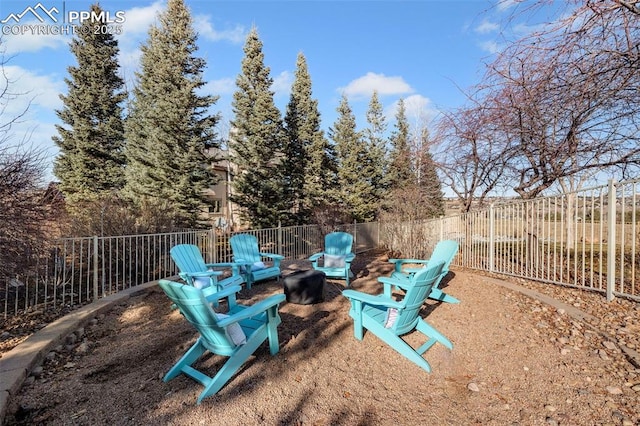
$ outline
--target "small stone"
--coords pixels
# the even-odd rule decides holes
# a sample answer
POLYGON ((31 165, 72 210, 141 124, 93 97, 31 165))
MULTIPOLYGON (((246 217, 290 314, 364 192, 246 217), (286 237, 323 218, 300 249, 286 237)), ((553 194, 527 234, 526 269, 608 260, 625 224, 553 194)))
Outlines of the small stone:
POLYGON ((41 376, 43 372, 43 367, 41 366, 37 366, 31 371, 31 375, 36 378, 42 377, 41 376))
POLYGON ((82 354, 87 353, 89 349, 89 344, 86 342, 84 342, 79 345, 78 346, 75 350, 77 353, 82 354))
POLYGON ((5 340, 10 338, 12 334, 6 331, 5 331, 1 334, 0 335, 0 340, 5 340))
POLYGON ((607 349, 612 350, 613 350, 617 349, 616 344, 610 341, 604 341, 603 344, 607 349))
POLYGON ((562 355, 566 355, 570 353, 570 350, 566 348, 562 348, 560 352, 562 355))
POLYGON ((545 405, 545 409, 548 411, 555 412, 557 409, 558 408, 552 405, 545 405))
POLYGON ((77 339, 81 339, 84 335, 85 333, 85 329, 83 327, 79 327, 74 333, 76 335, 77 339))
POLYGON ((601 359, 604 360, 608 360, 610 359, 605 351, 601 350, 599 350, 598 353, 601 359))
POLYGON ((476 383, 470 382, 467 387, 470 391, 475 392, 479 392, 480 389, 476 383))
POLYGON ((76 365, 75 363, 71 362, 67 362, 64 366, 65 369, 70 369, 75 367, 76 365))
POLYGON ((77 337, 76 335, 72 333, 73 334, 68 335, 65 340, 67 345, 74 345, 77 341, 77 337))
POLYGON ((57 355, 58 354, 54 351, 52 351, 48 353, 47 354, 45 357, 46 360, 50 361, 55 359, 57 355))
POLYGON ((561 308, 560 307, 557 311, 558 314, 563 315, 566 313, 565 309, 561 308))
POLYGON ((529 368, 526 366, 523 367, 524 371, 529 371, 529 368))
POLYGON ((613 386, 607 386, 606 389, 609 394, 615 395, 619 395, 623 393, 621 388, 613 386))
POLYGON ((631 387, 631 388, 633 391, 640 392, 640 384, 638 384, 631 387))

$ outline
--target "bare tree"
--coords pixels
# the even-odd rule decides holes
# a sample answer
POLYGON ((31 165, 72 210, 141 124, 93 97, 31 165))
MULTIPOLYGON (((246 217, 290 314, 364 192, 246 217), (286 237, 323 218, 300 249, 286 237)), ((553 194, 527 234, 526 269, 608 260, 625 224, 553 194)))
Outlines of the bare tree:
POLYGON ((602 171, 618 169, 623 175, 630 170, 636 170, 640 160, 640 125, 638 114, 640 81, 639 62, 640 21, 636 2, 627 2, 629 7, 622 6, 623 1, 582 2, 569 14, 522 39, 505 49, 491 65, 483 85, 490 93, 485 111, 486 119, 492 122, 509 151, 510 169, 517 180, 514 190, 523 198, 534 198, 562 179, 590 170, 602 171))
MULTIPOLYGON (((4 56, 0 56, 0 277, 24 272, 24 265, 40 251, 46 249, 46 239, 43 225, 46 215, 45 207, 42 202, 43 192, 41 186, 44 174, 44 156, 42 152, 31 147, 28 143, 29 135, 20 136, 15 127, 26 115, 30 102, 22 109, 12 113, 15 103, 29 94, 13 92, 14 85, 6 73, 4 56)), ((0 38, 0 48, 3 42, 0 38)))
POLYGON ((483 115, 482 103, 478 102, 469 107, 461 108, 453 112, 446 113, 439 119, 434 138, 436 151, 435 155, 438 160, 437 166, 444 184, 452 190, 461 203, 461 212, 469 212, 474 202, 482 205, 488 196, 507 185, 505 173, 507 160, 504 144, 495 138, 491 131, 491 127, 483 115))

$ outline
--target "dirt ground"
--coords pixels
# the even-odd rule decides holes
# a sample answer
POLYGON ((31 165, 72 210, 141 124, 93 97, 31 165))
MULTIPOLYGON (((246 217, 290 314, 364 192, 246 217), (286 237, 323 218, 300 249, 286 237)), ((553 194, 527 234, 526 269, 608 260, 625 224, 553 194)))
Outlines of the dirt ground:
MULTIPOLYGON (((493 280, 468 271, 454 270, 444 284, 445 291, 461 300, 461 304, 446 304, 429 301, 422 312, 429 322, 453 342, 453 351, 437 344, 424 354, 433 371, 428 375, 369 332, 361 342, 354 338, 348 300, 341 295, 345 283, 329 280, 325 302, 313 305, 281 304, 280 352, 272 357, 265 342, 233 379, 217 394, 195 405, 202 386, 183 375, 164 384, 162 377, 196 339, 196 331, 175 311, 171 311, 169 300, 158 287, 117 306, 81 331, 78 340, 49 354, 40 372, 36 371, 10 405, 5 424, 98 425, 190 425, 211 424, 234 425, 574 425, 640 425, 640 369, 629 363, 614 341, 604 338, 589 325, 572 319, 569 315, 496 284, 493 280)), ((617 316, 608 318, 607 324, 618 321, 623 334, 640 334, 640 308, 628 301, 606 302, 601 295, 554 287, 555 296, 596 315, 598 305, 617 316)), ((389 274, 391 267, 382 253, 358 254, 352 288, 374 294, 381 290, 376 277, 389 274)), ((241 292, 240 302, 249 304, 282 290, 282 282, 268 281, 241 292)), ((196 365, 212 376, 224 359, 210 355, 196 365)), ((289 263, 284 273, 309 266, 306 262, 289 263)), ((415 347, 424 341, 414 332, 405 339, 415 347)))

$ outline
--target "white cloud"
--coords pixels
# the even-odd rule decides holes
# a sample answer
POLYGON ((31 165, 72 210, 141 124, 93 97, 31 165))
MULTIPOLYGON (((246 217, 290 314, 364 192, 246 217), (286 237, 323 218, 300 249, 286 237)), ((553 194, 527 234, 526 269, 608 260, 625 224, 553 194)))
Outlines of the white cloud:
POLYGON ((148 32, 150 25, 154 23, 159 15, 165 8, 164 1, 157 1, 148 6, 142 7, 136 7, 124 10, 125 20, 123 24, 123 31, 119 38, 119 43, 125 43, 130 40, 131 37, 137 38, 141 35, 145 36, 148 32))
POLYGON ((481 34, 485 34, 497 31, 499 29, 499 25, 495 23, 491 22, 487 20, 483 20, 475 29, 476 32, 481 34))
POLYGON ((58 77, 49 75, 39 75, 18 66, 4 65, 4 72, 10 84, 8 90, 15 95, 9 99, 2 112, 4 122, 16 119, 6 136, 9 144, 15 146, 19 145, 30 146, 37 150, 41 150, 47 158, 46 167, 46 180, 51 180, 51 162, 59 150, 50 138, 56 134, 55 123, 57 119, 54 110, 62 108, 62 102, 59 97, 60 93, 66 92, 66 86, 63 80, 58 77))
POLYGON ((30 52, 37 52, 43 49, 52 49, 67 48, 69 42, 72 36, 63 34, 45 34, 47 33, 38 34, 37 27, 43 27, 39 21, 21 21, 19 25, 10 26, 13 29, 21 29, 21 34, 2 34, 2 48, 7 55, 30 52))
POLYGON ((501 48, 500 44, 494 41, 485 41, 479 43, 479 47, 484 51, 491 53, 489 54, 494 54, 500 52, 501 48))
POLYGON ((204 89, 205 93, 208 93, 214 95, 232 94, 236 90, 235 82, 235 78, 222 78, 224 79, 212 80, 207 82, 204 89))
POLYGON ((283 71, 277 76, 273 80, 272 90, 275 92, 275 97, 287 96, 290 94, 292 83, 293 85, 293 75, 287 71, 283 71))
POLYGON ((417 121, 429 120, 438 113, 432 106, 432 103, 430 99, 421 95, 417 94, 404 99, 404 104, 407 117, 409 121, 417 121))
POLYGON ((244 26, 237 24, 233 29, 220 30, 216 29, 210 20, 212 18, 208 15, 196 15, 194 18, 194 28, 200 37, 213 41, 218 41, 225 40, 235 44, 239 44, 244 42, 246 38, 247 32, 244 26))
POLYGON ((498 10, 498 11, 502 12, 511 8, 522 2, 522 0, 498 0, 496 6, 498 10))
POLYGON ((397 95, 413 93, 414 89, 399 76, 393 77, 389 77, 382 74, 377 74, 369 71, 365 76, 360 77, 352 81, 345 87, 338 90, 349 97, 362 98, 370 97, 376 90, 379 96, 389 95, 397 95))
POLYGON ((10 84, 9 91, 19 95, 9 103, 7 103, 7 107, 15 111, 23 111, 29 102, 34 106, 50 109, 56 109, 62 107, 62 102, 59 97, 59 93, 66 93, 66 87, 63 81, 58 77, 36 74, 26 69, 17 66, 5 65, 4 72, 10 84))

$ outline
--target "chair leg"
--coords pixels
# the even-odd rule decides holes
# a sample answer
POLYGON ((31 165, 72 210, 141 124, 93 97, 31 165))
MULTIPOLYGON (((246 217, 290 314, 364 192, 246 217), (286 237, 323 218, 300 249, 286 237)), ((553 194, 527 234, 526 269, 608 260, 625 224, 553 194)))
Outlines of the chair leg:
POLYGON ((422 353, 425 351, 436 342, 438 342, 442 344, 449 349, 453 348, 453 343, 436 329, 425 321, 421 320, 417 323, 416 329, 434 341, 430 343, 426 348, 425 346, 428 344, 423 345, 418 352, 422 353), (423 346, 425 348, 422 351, 423 346))
POLYGON ((384 328, 381 324, 375 323, 370 325, 370 331, 386 343, 393 349, 430 374, 431 370, 430 364, 411 346, 400 337, 388 329, 384 328))
POLYGON ((277 354, 279 351, 279 340, 277 331, 277 327, 279 323, 277 315, 277 307, 272 307, 267 311, 268 319, 266 326, 267 328, 267 337, 269 341, 270 354, 273 355, 277 354))
POLYGON ((224 386, 237 371, 255 351, 265 339, 254 338, 249 340, 246 344, 239 346, 236 352, 235 351, 212 379, 199 396, 197 400, 197 404, 200 404, 203 399, 216 393, 224 386))
POLYGON ((460 303, 460 301, 454 297, 445 293, 441 290, 437 288, 433 288, 430 293, 428 297, 429 298, 431 299, 454 304, 460 303))
POLYGON ((207 349, 204 346, 201 341, 201 338, 199 338, 194 344, 166 374, 163 379, 164 383, 176 377, 183 372, 185 367, 189 367, 206 352, 207 349))
POLYGON ((352 300, 352 306, 350 312, 354 322, 354 335, 357 340, 363 340, 364 332, 363 322, 362 317, 362 302, 358 300, 352 300))

